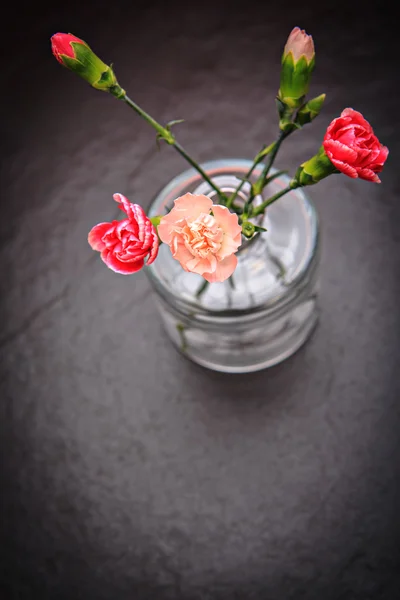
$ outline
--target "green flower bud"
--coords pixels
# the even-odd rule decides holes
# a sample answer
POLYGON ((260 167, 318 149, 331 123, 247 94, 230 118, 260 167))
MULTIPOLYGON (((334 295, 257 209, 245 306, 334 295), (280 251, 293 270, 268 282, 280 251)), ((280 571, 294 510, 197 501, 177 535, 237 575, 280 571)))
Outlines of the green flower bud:
POLYGON ((67 68, 75 72, 96 89, 109 92, 119 98, 124 96, 125 92, 119 85, 115 75, 111 66, 106 65, 90 48, 84 41, 71 34, 56 33, 51 39, 52 51, 58 62, 67 68))
POLYGON ((315 64, 315 52, 312 37, 306 34, 305 31, 295 27, 291 33, 286 43, 282 59, 282 63, 280 87, 278 97, 283 104, 291 109, 295 109, 300 107, 308 90, 311 74, 315 64))
POLYGON ((296 123, 302 126, 309 123, 317 117, 321 110, 326 96, 326 94, 321 94, 321 95, 308 101, 303 107, 301 107, 297 114, 296 123))
POLYGON ((248 221, 245 221, 242 225, 242 233, 245 237, 249 239, 252 238, 256 230, 254 224, 248 221))

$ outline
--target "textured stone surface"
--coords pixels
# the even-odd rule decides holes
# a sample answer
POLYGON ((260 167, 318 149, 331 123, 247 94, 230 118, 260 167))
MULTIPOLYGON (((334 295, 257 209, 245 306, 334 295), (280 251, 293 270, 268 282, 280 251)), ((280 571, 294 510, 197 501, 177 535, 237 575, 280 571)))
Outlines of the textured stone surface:
POLYGON ((13 32, 1 40, 9 55, 11 38, 19 48, 5 66, 7 92, 2 98, 3 131, 1 247, 1 331, 2 553, 2 599, 165 600, 338 600, 394 600, 399 591, 399 366, 400 293, 399 180, 396 164, 399 157, 395 43, 390 16, 375 8, 366 13, 348 2, 337 10, 324 6, 293 7, 246 3, 159 4, 114 2, 97 8, 96 18, 89 3, 48 8, 35 4, 14 15, 13 32), (321 323, 307 346, 282 365, 254 375, 236 376, 213 373, 189 363, 173 350, 161 329, 146 276, 125 277, 109 272, 87 245, 86 234, 93 224, 116 216, 111 193, 119 191, 147 207, 160 186, 187 166, 169 147, 157 152, 151 130, 120 102, 94 90, 57 65, 49 54, 48 37, 57 30, 71 31, 87 40, 106 61, 114 62, 119 80, 134 99, 160 120, 187 119, 176 131, 182 144, 201 161, 226 156, 250 157, 276 134, 275 98, 281 49, 291 27, 298 24, 314 34, 318 55, 311 93, 329 93, 323 115, 285 146, 277 164, 292 170, 317 150, 327 124, 347 105, 361 110, 391 151, 381 186, 334 176, 309 191, 321 216, 323 237, 321 323))

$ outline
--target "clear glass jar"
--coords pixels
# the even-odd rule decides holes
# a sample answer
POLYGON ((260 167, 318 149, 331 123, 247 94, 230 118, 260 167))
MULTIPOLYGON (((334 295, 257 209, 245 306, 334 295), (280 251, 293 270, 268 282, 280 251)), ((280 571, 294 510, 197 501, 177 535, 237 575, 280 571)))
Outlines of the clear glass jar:
MULTIPOLYGON (((162 244, 156 261, 146 271, 156 292, 159 310, 167 333, 175 346, 186 356, 197 363, 214 370, 233 373, 251 372, 275 365, 293 354, 308 339, 318 320, 317 297, 317 281, 319 258, 319 234, 316 210, 301 188, 290 192, 269 207, 259 224, 268 230, 249 241, 244 238, 238 253, 238 265, 232 277, 224 282, 207 284, 201 276, 186 272, 173 257, 168 246, 162 244)), ((150 206, 149 216, 167 214, 176 198, 188 192, 207 195, 217 203, 216 194, 194 169, 189 169, 176 177, 161 190, 150 206)), ((251 161, 240 159, 222 159, 204 163, 202 167, 221 190, 228 195, 234 191, 251 166, 251 161)), ((289 179, 286 175, 280 175, 265 188, 263 194, 255 199, 256 205, 288 185, 289 179)), ((250 185, 246 182, 238 197, 243 203, 246 199, 250 185)), ((252 178, 259 176, 263 167, 262 163, 254 171, 252 178)))

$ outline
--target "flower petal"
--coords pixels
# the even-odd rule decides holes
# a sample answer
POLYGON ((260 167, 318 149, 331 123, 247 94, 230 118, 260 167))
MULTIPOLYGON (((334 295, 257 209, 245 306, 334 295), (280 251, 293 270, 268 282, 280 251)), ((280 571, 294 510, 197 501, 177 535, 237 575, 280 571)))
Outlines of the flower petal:
POLYGON ((157 229, 158 235, 162 242, 167 243, 165 244, 171 245, 173 238, 175 233, 176 227, 175 223, 167 220, 167 216, 162 217, 158 225, 157 229))
POLYGON ((162 221, 173 222, 183 219, 195 219, 203 213, 208 214, 212 208, 213 204, 212 200, 208 197, 204 195, 196 195, 188 193, 180 197, 175 200, 173 209, 166 215, 162 217, 162 221))
POLYGON ((116 202, 121 204, 121 208, 127 215, 130 219, 130 208, 131 204, 129 201, 123 194, 119 193, 115 193, 114 195, 113 193, 113 198, 116 202))
POLYGON ((189 271, 189 268, 187 266, 194 258, 193 254, 189 250, 184 243, 180 243, 177 238, 175 242, 171 248, 172 254, 175 259, 179 261, 182 267, 187 271, 189 271))
POLYGON ((142 243, 148 243, 149 237, 149 233, 146 225, 150 222, 143 209, 140 205, 136 204, 130 204, 130 209, 132 214, 132 218, 131 220, 137 223, 138 230, 138 234, 139 238, 142 243))
POLYGON ((226 281, 224 280, 231 276, 235 269, 237 265, 238 260, 236 256, 232 254, 221 261, 218 261, 216 270, 212 273, 203 273, 203 277, 210 283, 226 281))
POLYGON ((330 153, 336 159, 341 161, 350 162, 354 162, 357 158, 357 152, 353 149, 337 140, 329 139, 331 140, 326 140, 323 144, 326 153, 330 156, 330 153))
POLYGON ((106 246, 102 239, 104 235, 112 233, 115 228, 114 223, 104 222, 98 224, 92 228, 88 235, 88 242, 93 250, 99 251, 101 252, 106 246))
POLYGON ((228 256, 236 252, 242 241, 242 229, 238 222, 238 218, 236 214, 230 212, 228 208, 220 205, 215 205, 212 210, 215 218, 218 224, 222 229, 224 233, 221 243, 221 246, 217 253, 216 253, 219 259, 223 259, 228 256))
POLYGON ((176 199, 174 203, 174 208, 166 215, 162 217, 157 229, 159 237, 164 243, 171 244, 175 231, 177 225, 184 226, 186 219, 194 220, 202 214, 209 214, 213 204, 211 199, 204 195, 196 195, 188 193, 183 196, 176 199))
POLYGON ((375 172, 368 168, 361 168, 363 169, 358 169, 358 176, 362 179, 373 182, 377 183, 381 183, 381 181, 378 176, 375 172))
POLYGON ((388 148, 385 146, 381 145, 379 154, 374 161, 374 163, 380 166, 380 170, 382 170, 384 164, 388 156, 389 152, 388 148))
POLYGON ((122 274, 128 275, 136 272, 143 268, 144 264, 143 258, 137 260, 133 260, 128 262, 123 262, 119 260, 111 250, 105 249, 101 254, 101 258, 108 267, 115 272, 122 274))
POLYGON ((219 205, 215 205, 212 207, 212 211, 216 220, 226 234, 233 238, 240 234, 241 234, 241 228, 238 222, 238 218, 237 214, 230 212, 228 208, 224 206, 219 205))
POLYGON ((202 275, 206 272, 213 272, 217 269, 218 263, 216 257, 212 254, 208 254, 210 255, 204 258, 196 257, 192 257, 192 260, 187 262, 185 266, 187 271, 201 275, 202 275))
POLYGON ((361 113, 351 108, 347 108, 342 111, 341 116, 342 117, 349 117, 351 118, 353 123, 355 124, 356 123, 362 126, 369 133, 373 133, 373 130, 370 124, 365 119, 361 113))
POLYGON ((146 264, 149 265, 154 262, 158 254, 159 248, 159 240, 156 232, 154 227, 153 226, 152 238, 152 242, 149 256, 148 257, 146 264))
POLYGON ((338 170, 352 178, 357 178, 358 176, 357 171, 354 167, 334 158, 328 152, 328 156, 331 161, 338 170))

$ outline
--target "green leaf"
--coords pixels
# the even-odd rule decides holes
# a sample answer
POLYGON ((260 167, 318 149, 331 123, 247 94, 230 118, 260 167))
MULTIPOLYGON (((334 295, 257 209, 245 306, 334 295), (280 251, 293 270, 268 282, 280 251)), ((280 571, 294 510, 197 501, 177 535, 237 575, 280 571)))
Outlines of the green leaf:
POLYGON ((283 118, 285 114, 285 105, 279 97, 276 97, 276 104, 278 112, 280 118, 283 118))
POLYGON ((184 119, 180 119, 176 120, 173 120, 167 123, 166 128, 168 131, 173 126, 184 122, 184 119))
POLYGON ((272 142, 269 146, 264 147, 257 155, 254 161, 255 162, 259 162, 273 150, 276 144, 276 142, 272 142))
POLYGON ((288 171, 284 170, 281 170, 268 177, 265 181, 265 186, 271 182, 278 177, 284 174, 287 174, 288 171))
POLYGON ((309 123, 317 117, 322 108, 326 95, 327 94, 322 94, 308 101, 305 105, 301 107, 296 116, 296 122, 301 126, 309 123))

